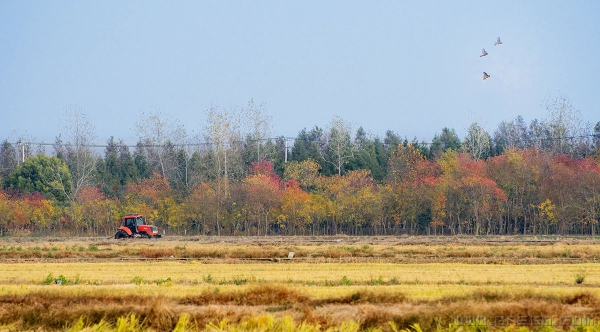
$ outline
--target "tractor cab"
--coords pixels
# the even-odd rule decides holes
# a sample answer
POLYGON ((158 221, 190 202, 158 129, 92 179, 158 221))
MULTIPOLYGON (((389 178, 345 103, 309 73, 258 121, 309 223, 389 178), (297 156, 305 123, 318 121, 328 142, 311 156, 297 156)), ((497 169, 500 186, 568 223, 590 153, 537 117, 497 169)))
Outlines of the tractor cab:
POLYGON ((138 233, 138 226, 140 226, 145 225, 145 221, 141 215, 131 215, 133 216, 128 216, 124 217, 124 226, 126 227, 134 234, 138 233))

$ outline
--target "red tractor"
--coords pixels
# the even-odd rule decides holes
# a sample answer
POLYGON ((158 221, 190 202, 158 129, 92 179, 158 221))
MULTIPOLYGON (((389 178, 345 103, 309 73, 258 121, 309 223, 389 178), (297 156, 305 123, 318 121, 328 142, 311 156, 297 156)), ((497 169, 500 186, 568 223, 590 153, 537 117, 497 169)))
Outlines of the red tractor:
POLYGON ((131 214, 125 216, 121 219, 120 226, 115 235, 115 239, 127 238, 131 238, 137 236, 144 238, 160 238, 161 236, 158 232, 158 228, 152 225, 148 225, 143 215, 139 214, 131 214))

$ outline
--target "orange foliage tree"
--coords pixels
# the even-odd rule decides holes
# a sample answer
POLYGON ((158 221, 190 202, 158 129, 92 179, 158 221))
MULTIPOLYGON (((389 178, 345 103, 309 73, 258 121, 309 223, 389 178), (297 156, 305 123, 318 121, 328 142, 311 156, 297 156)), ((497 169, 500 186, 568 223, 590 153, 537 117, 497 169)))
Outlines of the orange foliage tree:
POLYGON ((120 215, 132 213, 141 213, 148 217, 149 221, 153 223, 165 226, 177 226, 179 212, 176 205, 173 192, 166 177, 154 172, 151 177, 146 179, 142 179, 136 183, 131 183, 127 185, 125 192, 125 197, 119 209, 120 215))
MULTIPOLYGON (((426 159, 415 146, 409 144, 407 145, 399 145, 389 158, 389 165, 387 185, 390 189, 387 198, 391 214, 396 224, 411 232, 418 232, 417 228, 423 229, 428 226, 422 223, 430 223, 432 216, 432 211, 434 179, 439 172, 437 165, 426 159)), ((441 222, 435 225, 441 225, 441 222)))
POLYGON ((488 159, 486 163, 487 168, 486 173, 489 178, 493 179, 506 195, 507 199, 504 210, 504 218, 500 219, 497 234, 511 234, 519 232, 525 232, 529 226, 535 226, 536 207, 541 203, 538 192, 541 185, 542 177, 540 162, 543 164, 543 160, 547 157, 537 149, 523 150, 514 148, 505 151, 503 155, 488 159))
MULTIPOLYGON (((256 234, 261 235, 261 223, 262 221, 264 231, 263 235, 267 235, 271 221, 276 221, 277 212, 280 207, 282 194, 283 193, 280 178, 274 173, 272 164, 269 162, 255 162, 252 168, 253 173, 245 178, 242 183, 242 188, 245 198, 244 203, 250 217, 256 224, 256 234)), ((279 224, 280 228, 285 224, 279 224)))
POLYGON ((78 220, 78 224, 85 228, 86 232, 90 235, 111 234, 115 232, 115 221, 121 217, 118 213, 116 201, 108 198, 96 187, 85 186, 81 187, 72 205, 78 207, 78 215, 81 219, 78 220))
POLYGON ((298 230, 301 234, 305 232, 310 222, 310 211, 308 202, 310 194, 301 189, 299 183, 293 180, 291 180, 286 182, 285 188, 283 192, 281 204, 281 213, 278 219, 280 223, 284 223, 288 225, 288 229, 292 227, 293 231, 298 230))
POLYGON ((599 162, 592 158, 587 158, 578 162, 577 181, 574 188, 578 197, 576 207, 579 217, 577 220, 581 220, 582 233, 584 232, 584 228, 589 230, 591 235, 595 235, 595 229, 600 217, 600 167, 599 162))
POLYGON ((486 177, 484 160, 475 161, 469 155, 448 150, 444 152, 438 161, 442 170, 441 178, 437 188, 443 192, 446 219, 452 233, 468 233, 473 234, 490 233, 498 229, 499 219, 501 219, 506 197, 502 189, 498 187, 495 181, 486 177))
POLYGON ((181 218, 187 221, 191 228, 195 229, 200 233, 204 235, 211 230, 215 230, 218 225, 217 218, 218 218, 217 197, 215 190, 207 183, 201 183, 201 184, 192 188, 191 192, 184 200, 181 205, 181 218))

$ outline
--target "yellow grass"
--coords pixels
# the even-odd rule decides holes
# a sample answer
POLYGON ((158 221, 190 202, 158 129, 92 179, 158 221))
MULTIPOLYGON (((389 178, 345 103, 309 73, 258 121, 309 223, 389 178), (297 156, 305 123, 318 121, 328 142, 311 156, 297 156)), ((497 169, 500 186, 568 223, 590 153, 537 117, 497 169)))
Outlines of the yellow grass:
POLYGON ((154 330, 170 330, 182 314, 189 313, 198 326, 223 319, 238 322, 257 315, 272 314, 277 317, 290 316, 298 323, 306 321, 328 327, 350 320, 360 322, 362 330, 385 326, 392 320, 404 329, 416 322, 427 324, 430 330, 441 316, 446 324, 455 316, 480 314, 492 317, 498 315, 596 315, 600 297, 600 246, 593 241, 521 244, 514 242, 500 244, 472 243, 397 243, 388 238, 382 243, 370 243, 364 239, 334 243, 263 243, 258 241, 236 245, 230 242, 172 241, 114 241, 16 242, 12 240, 0 244, 0 296, 4 302, 0 309, 0 331, 4 323, 13 330, 34 329, 51 326, 57 331, 74 324, 82 316, 87 327, 104 319, 114 327, 118 318, 134 314, 154 330), (286 260, 288 251, 296 252, 294 259, 286 260), (58 279, 65 281, 62 286, 51 282, 58 279), (582 283, 575 283, 578 277, 583 277, 582 283), (62 305, 57 312, 55 303, 62 305))
POLYGON ((456 263, 412 264, 371 263, 358 264, 338 263, 325 263, 319 264, 282 262, 278 263, 228 264, 205 264, 195 261, 109 262, 94 263, 0 263, 1 289, 6 291, 33 290, 45 287, 54 291, 57 286, 42 285, 50 274, 54 279, 64 275, 68 283, 58 289, 75 292, 81 289, 113 289, 117 292, 145 292, 170 296, 199 293, 207 288, 218 287, 223 290, 238 289, 245 286, 267 283, 295 287, 315 298, 352 292, 356 289, 372 289, 376 291, 400 291, 411 297, 429 299, 463 292, 482 287, 511 290, 534 288, 550 292, 571 291, 584 289, 596 291, 600 285, 600 270, 597 264, 503 265, 481 265, 456 263), (574 282, 578 273, 586 276, 581 286, 574 282))

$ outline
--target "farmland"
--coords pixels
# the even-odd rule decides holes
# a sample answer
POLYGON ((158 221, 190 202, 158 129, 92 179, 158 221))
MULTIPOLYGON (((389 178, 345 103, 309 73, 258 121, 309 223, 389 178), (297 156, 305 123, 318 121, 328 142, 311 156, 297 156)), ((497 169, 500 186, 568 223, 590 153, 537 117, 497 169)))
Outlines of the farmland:
POLYGON ((572 323, 564 318, 600 319, 600 270, 598 266, 600 239, 566 237, 339 237, 176 237, 157 240, 137 239, 121 241, 103 238, 3 238, 0 244, 0 326, 7 330, 57 330, 117 326, 126 320, 140 329, 171 330, 177 327, 189 330, 249 328, 249 323, 302 324, 324 330, 328 328, 393 330, 409 328, 417 323, 425 329, 451 328, 452 324, 470 322, 472 317, 503 320, 501 325, 526 325, 533 329, 540 324, 552 324, 554 328, 569 328, 572 323))

